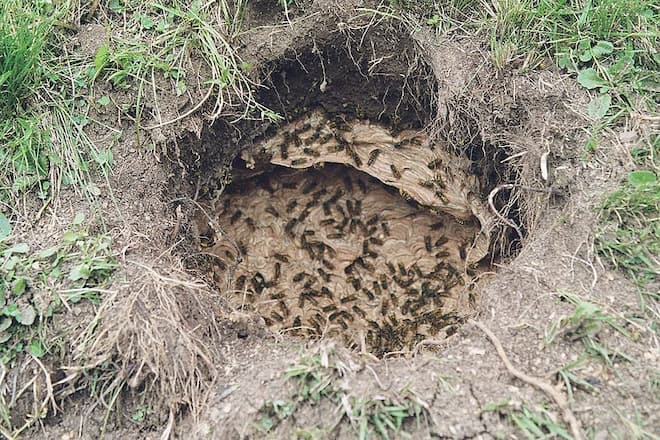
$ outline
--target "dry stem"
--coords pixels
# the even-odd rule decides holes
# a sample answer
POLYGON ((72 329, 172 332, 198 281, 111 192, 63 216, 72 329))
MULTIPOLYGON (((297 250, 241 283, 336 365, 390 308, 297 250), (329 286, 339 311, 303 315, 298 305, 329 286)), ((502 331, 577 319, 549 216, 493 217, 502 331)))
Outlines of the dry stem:
POLYGON ((517 369, 512 365, 505 352, 497 336, 483 324, 481 322, 470 320, 469 322, 476 326, 485 333, 495 347, 498 354, 505 365, 506 369, 511 375, 524 382, 537 388, 553 399, 562 411, 562 417, 569 426, 574 440, 582 440, 583 438, 580 425, 570 408, 566 397, 554 387, 548 383, 538 378, 526 374, 517 369))

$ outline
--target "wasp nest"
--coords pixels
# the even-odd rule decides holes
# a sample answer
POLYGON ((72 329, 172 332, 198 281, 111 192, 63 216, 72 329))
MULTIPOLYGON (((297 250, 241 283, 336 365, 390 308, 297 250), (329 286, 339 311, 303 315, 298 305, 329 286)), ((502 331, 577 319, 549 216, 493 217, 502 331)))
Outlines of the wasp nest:
POLYGON ((226 191, 214 218, 198 217, 205 252, 213 255, 213 276, 229 293, 229 301, 236 307, 250 307, 262 316, 268 325, 297 335, 320 336, 340 335, 348 345, 363 347, 378 355, 412 348, 421 341, 453 330, 469 310, 468 290, 488 249, 489 238, 480 226, 489 220, 478 196, 476 178, 465 173, 463 162, 429 143, 427 136, 411 131, 394 133, 377 124, 359 120, 329 119, 317 113, 291 124, 252 153, 242 154, 249 170, 226 191), (266 156, 265 162, 279 167, 258 171, 256 157, 266 156))

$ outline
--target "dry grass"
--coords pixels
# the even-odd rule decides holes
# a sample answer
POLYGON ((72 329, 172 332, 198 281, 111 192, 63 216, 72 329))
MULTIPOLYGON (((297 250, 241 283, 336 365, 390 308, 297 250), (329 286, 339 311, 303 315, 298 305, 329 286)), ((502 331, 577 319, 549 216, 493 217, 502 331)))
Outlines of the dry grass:
POLYGON ((111 372, 103 375, 99 400, 110 412, 121 390, 127 388, 141 390, 152 400, 151 407, 175 413, 182 407, 189 408, 194 416, 203 403, 205 390, 216 374, 216 352, 213 347, 219 340, 219 333, 215 325, 220 313, 205 284, 193 281, 181 268, 161 265, 159 269, 136 261, 127 261, 126 266, 136 268, 115 291, 105 299, 94 318, 76 340, 73 356, 74 365, 65 368, 69 374, 60 384, 74 382, 82 375, 88 377, 95 370, 106 370, 112 365, 111 372), (191 318, 197 321, 193 324, 191 318))

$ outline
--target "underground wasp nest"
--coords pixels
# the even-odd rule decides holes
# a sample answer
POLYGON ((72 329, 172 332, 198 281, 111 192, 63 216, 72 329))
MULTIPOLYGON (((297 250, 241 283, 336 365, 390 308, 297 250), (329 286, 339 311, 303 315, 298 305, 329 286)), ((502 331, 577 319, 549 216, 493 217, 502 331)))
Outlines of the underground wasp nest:
POLYGON ((266 168, 247 153, 243 155, 247 168, 226 191, 210 219, 200 213, 198 220, 204 253, 212 255, 212 275, 236 309, 254 309, 270 326, 295 335, 341 337, 347 345, 366 349, 377 355, 414 348, 420 341, 453 332, 470 308, 468 294, 489 244, 480 224, 488 220, 477 198, 467 196, 477 190, 477 180, 463 172, 458 159, 430 144, 426 136, 411 132, 392 133, 384 127, 364 121, 346 121, 341 118, 328 119, 319 114, 314 114, 283 129, 280 134, 266 141, 257 153, 268 156, 266 168))

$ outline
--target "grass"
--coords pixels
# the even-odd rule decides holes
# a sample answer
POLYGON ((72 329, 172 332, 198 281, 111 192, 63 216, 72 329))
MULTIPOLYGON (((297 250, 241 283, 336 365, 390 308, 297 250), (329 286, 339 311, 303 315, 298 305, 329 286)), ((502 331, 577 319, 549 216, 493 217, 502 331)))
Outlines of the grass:
MULTIPOLYGON (((649 169, 630 172, 627 180, 620 189, 609 195, 602 205, 601 217, 602 221, 596 240, 597 250, 617 268, 621 270, 638 286, 640 293, 640 301, 644 310, 651 313, 656 322, 660 322, 660 316, 653 306, 660 299, 658 279, 660 275, 660 196, 660 180, 655 172, 649 169)), ((656 145, 654 155, 658 154, 660 147, 656 145)))
MULTIPOLYGON (((574 306, 574 310, 572 314, 563 317, 552 323, 546 334, 546 343, 550 344, 560 336, 570 341, 581 341, 589 357, 599 359, 610 368, 614 368, 614 361, 620 359, 631 361, 630 357, 623 353, 609 349, 601 340, 601 335, 606 327, 627 338, 631 337, 628 331, 624 328, 626 321, 612 315, 599 306, 587 301, 576 295, 563 291, 560 296, 574 306)), ((572 378, 571 370, 577 367, 581 361, 561 368, 559 375, 564 381, 573 382, 579 385, 584 385, 572 378)))
POLYGON ((519 430, 526 438, 531 440, 543 438, 559 438, 569 440, 573 438, 561 423, 557 422, 557 417, 549 412, 542 406, 526 404, 514 405, 506 401, 487 405, 486 404, 485 411, 496 411, 507 417, 519 430))
POLYGON ((418 429, 427 423, 427 406, 411 393, 405 389, 391 396, 355 396, 345 386, 341 386, 339 382, 353 371, 348 363, 343 363, 333 351, 325 351, 320 354, 302 357, 299 362, 285 372, 285 376, 294 387, 294 393, 283 399, 265 402, 260 411, 262 415, 257 429, 266 433, 270 432, 282 422, 291 418, 306 405, 315 405, 328 404, 336 408, 323 426, 298 431, 300 438, 317 438, 329 435, 342 420, 347 420, 352 426, 357 438, 362 440, 373 438, 383 439, 398 438, 408 436, 404 429, 406 423, 415 423, 418 429))
POLYGON ((105 235, 90 236, 83 224, 85 216, 77 215, 70 228, 56 245, 41 249, 32 249, 26 242, 15 242, 11 234, 11 226, 6 218, 0 213, 0 364, 11 365, 19 353, 27 352, 37 357, 43 357, 49 350, 49 342, 42 336, 44 325, 63 309, 84 299, 99 303, 98 289, 105 284, 116 267, 111 251, 109 237, 105 235))

